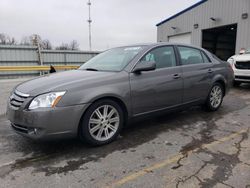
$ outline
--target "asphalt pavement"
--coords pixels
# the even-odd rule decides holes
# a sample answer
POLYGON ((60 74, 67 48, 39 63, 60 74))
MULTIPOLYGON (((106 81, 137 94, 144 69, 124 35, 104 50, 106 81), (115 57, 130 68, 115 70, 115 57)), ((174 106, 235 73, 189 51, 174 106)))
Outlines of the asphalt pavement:
POLYGON ((193 107, 184 111, 164 115, 133 123, 130 127, 125 129, 115 142, 101 147, 89 147, 75 139, 54 141, 38 143, 24 138, 14 133, 11 129, 8 121, 4 115, 0 116, 0 187, 9 188, 16 187, 20 188, 33 187, 37 188, 52 187, 86 187, 90 188, 109 187, 139 187, 148 188, 175 187, 179 188, 204 187, 213 187, 222 188, 226 187, 243 188, 250 188, 250 85, 246 85, 232 89, 226 97, 220 110, 212 113, 206 112, 199 107, 193 107))

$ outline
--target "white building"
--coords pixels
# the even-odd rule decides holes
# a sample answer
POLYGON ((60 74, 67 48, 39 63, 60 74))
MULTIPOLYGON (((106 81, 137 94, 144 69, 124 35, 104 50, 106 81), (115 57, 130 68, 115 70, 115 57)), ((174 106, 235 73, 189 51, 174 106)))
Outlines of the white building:
POLYGON ((171 17, 164 20, 157 24, 157 41, 160 42, 167 42, 165 41, 191 44, 202 47, 217 55, 219 57, 224 60, 238 52, 242 48, 250 48, 250 0, 203 0, 171 17))

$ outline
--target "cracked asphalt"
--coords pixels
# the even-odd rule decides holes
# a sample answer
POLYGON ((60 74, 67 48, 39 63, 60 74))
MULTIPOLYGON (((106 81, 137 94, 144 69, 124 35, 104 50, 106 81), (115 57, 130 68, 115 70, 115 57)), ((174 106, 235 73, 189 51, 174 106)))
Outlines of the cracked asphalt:
POLYGON ((234 88, 224 100, 222 108, 218 111, 213 113, 205 112, 199 107, 193 107, 184 111, 173 113, 135 122, 129 127, 124 130, 118 140, 106 146, 92 148, 85 145, 76 140, 62 140, 39 143, 28 140, 14 133, 11 129, 8 121, 4 116, 0 116, 0 187, 16 187, 20 188, 25 187, 61 187, 107 187, 139 187, 148 188, 155 187, 159 188, 164 187, 184 188, 195 187, 213 187, 222 188, 226 187, 243 188, 250 188, 250 85, 243 85, 242 87, 234 88))

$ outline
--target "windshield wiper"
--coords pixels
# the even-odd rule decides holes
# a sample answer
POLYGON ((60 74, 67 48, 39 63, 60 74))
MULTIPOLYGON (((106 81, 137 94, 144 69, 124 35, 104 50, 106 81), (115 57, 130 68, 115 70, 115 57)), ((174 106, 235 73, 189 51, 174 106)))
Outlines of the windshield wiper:
POLYGON ((97 69, 91 68, 87 68, 84 70, 91 71, 99 71, 97 69))

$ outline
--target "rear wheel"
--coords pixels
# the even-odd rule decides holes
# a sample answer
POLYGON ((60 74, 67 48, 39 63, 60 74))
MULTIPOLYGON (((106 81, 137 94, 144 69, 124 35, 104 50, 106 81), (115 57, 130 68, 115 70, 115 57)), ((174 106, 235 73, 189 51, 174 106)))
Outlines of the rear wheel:
POLYGON ((215 111, 219 109, 222 103, 224 95, 224 91, 223 86, 219 83, 215 83, 211 89, 209 94, 205 105, 207 110, 210 111, 215 111))
POLYGON ((123 126, 124 121, 124 117, 122 108, 115 102, 107 99, 108 100, 101 100, 96 102, 90 106, 84 115, 83 119, 80 126, 80 131, 79 133, 80 139, 92 145, 100 145, 107 144, 111 142, 116 139, 116 138, 119 134, 123 126))

